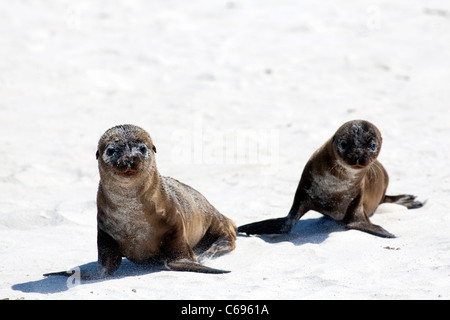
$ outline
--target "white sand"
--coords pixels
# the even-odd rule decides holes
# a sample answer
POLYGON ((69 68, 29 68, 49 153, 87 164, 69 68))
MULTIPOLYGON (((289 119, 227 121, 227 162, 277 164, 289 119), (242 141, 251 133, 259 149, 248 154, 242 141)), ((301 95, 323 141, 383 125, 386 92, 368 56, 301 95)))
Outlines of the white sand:
POLYGON ((129 1, 15 1, 2 5, 0 17, 0 298, 54 299, 450 299, 450 103, 450 6, 447 0, 361 1, 268 0, 220 1, 201 0, 129 1), (290 236, 238 237, 236 251, 205 264, 232 272, 216 275, 150 270, 126 261, 111 280, 86 282, 69 289, 63 277, 43 278, 42 273, 78 267, 96 269, 96 193, 98 177, 95 155, 97 139, 109 127, 126 122, 140 125, 151 133, 157 147, 157 162, 160 172, 183 181, 203 193, 210 202, 239 225, 267 218, 286 216, 307 158, 345 121, 360 118, 374 122, 385 136, 380 159, 391 175, 390 194, 412 193, 429 202, 424 208, 410 211, 396 205, 383 205, 371 220, 398 236, 394 239, 384 239, 357 231, 350 231, 312 211, 304 216, 290 236))

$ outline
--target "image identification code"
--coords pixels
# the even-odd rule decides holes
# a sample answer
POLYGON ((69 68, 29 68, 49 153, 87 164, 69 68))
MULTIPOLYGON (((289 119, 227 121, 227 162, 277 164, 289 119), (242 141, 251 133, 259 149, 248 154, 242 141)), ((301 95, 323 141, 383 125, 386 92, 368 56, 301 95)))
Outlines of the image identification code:
POLYGON ((246 305, 242 304, 228 305, 224 308, 218 308, 214 306, 196 306, 189 304, 187 305, 189 306, 181 307, 181 315, 205 315, 211 317, 218 313, 232 315, 269 315, 269 311, 266 305, 246 305))

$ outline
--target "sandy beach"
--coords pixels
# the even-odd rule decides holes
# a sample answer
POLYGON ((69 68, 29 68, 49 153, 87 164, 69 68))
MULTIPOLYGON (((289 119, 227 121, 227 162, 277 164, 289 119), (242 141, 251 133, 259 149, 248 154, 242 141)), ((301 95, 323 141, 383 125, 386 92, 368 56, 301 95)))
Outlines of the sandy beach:
POLYGON ((287 299, 450 299, 450 4, 444 0, 423 1, 349 0, 344 2, 304 0, 183 1, 179 0, 153 1, 33 1, 17 0, 3 4, 0 15, 0 299, 53 300, 82 299, 189 299, 198 300, 287 299), (379 159, 391 176, 388 194, 414 194, 427 205, 413 211, 397 205, 382 204, 370 220, 397 236, 389 240, 347 228, 312 211, 306 214, 289 235, 238 236, 235 251, 204 264, 232 272, 218 275, 166 271, 150 266, 138 266, 126 260, 112 278, 68 284, 66 277, 43 277, 43 273, 70 269, 95 270, 97 264, 96 229, 96 195, 99 179, 95 154, 100 134, 114 125, 132 123, 149 131, 157 148, 156 161, 160 174, 175 178, 197 189, 221 212, 239 225, 288 214, 303 169, 310 156, 346 121, 363 118, 377 125, 384 138, 379 159))

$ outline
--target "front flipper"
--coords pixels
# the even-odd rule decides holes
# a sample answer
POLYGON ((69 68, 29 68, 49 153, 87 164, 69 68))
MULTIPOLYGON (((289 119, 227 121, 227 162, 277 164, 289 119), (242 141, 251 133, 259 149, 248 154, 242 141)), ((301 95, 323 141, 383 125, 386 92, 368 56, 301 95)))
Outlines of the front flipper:
POLYGON ((358 221, 354 222, 348 223, 346 225, 349 229, 353 229, 358 230, 372 234, 376 236, 387 238, 395 238, 395 235, 392 234, 387 231, 383 228, 370 222, 362 221, 358 221))
POLYGON ((272 219, 252 223, 238 227, 238 232, 242 233, 246 233, 247 235, 256 234, 260 235, 261 234, 272 234, 289 233, 293 227, 288 222, 289 219, 286 217, 282 218, 272 219))
POLYGON ((380 226, 373 224, 369 219, 364 212, 363 205, 360 197, 354 199, 354 202, 350 206, 347 211, 346 216, 343 221, 349 229, 353 229, 358 230, 372 234, 376 236, 387 238, 395 238, 395 236, 384 229, 380 226))
POLYGON ((98 262, 100 266, 100 275, 102 276, 111 275, 118 269, 121 264, 122 260, 122 255, 120 252, 119 245, 110 235, 98 228, 97 240, 98 254, 98 262))
POLYGON ((73 275, 74 273, 75 272, 62 271, 60 272, 56 272, 46 273, 42 275, 46 277, 53 276, 64 276, 69 277, 73 275))
POLYGON ((408 195, 406 194, 404 195, 390 196, 386 195, 383 201, 383 203, 392 203, 402 205, 408 208, 409 209, 413 209, 420 208, 427 202, 422 202, 416 201, 416 196, 412 195, 408 195))
POLYGON ((44 274, 42 275, 46 277, 55 276, 74 277, 78 278, 80 280, 99 280, 104 278, 108 275, 104 272, 100 271, 96 273, 92 274, 85 273, 80 271, 79 268, 75 268, 77 269, 72 269, 68 271, 54 272, 44 274))
POLYGON ((217 269, 212 268, 204 266, 194 261, 187 259, 180 259, 178 260, 167 261, 166 260, 165 265, 168 270, 177 271, 182 271, 195 272, 202 273, 217 274, 229 273, 231 271, 228 271, 217 269))

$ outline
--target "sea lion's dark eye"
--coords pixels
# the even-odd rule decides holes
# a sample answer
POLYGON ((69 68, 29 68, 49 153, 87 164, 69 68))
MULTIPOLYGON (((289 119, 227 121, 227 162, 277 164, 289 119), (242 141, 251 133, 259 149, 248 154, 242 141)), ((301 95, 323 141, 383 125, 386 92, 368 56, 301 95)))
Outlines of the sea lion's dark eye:
POLYGON ((338 146, 341 151, 343 151, 347 150, 348 146, 348 144, 345 140, 341 140, 338 142, 338 146))
POLYGON ((377 141, 371 141, 368 147, 369 151, 374 152, 376 152, 378 147, 377 143, 375 142, 377 141))
POLYGON ((116 152, 115 148, 111 147, 110 147, 106 149, 106 154, 107 156, 111 156, 116 152))
POLYGON ((141 145, 139 148, 139 150, 142 154, 146 154, 147 150, 148 150, 146 146, 145 145, 141 145))

